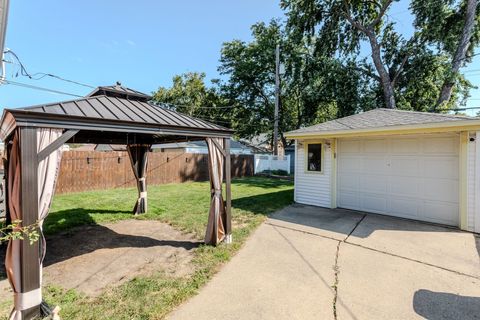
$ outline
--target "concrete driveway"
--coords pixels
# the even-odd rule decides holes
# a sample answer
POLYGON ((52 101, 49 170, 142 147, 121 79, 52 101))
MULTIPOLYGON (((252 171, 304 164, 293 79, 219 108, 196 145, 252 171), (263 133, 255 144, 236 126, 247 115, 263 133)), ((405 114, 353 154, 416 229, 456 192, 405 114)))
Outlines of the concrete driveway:
POLYGON ((435 225, 339 209, 333 210, 294 204, 276 213, 260 226, 241 251, 193 298, 170 315, 170 319, 397 319, 480 319, 480 239, 477 235, 435 225))

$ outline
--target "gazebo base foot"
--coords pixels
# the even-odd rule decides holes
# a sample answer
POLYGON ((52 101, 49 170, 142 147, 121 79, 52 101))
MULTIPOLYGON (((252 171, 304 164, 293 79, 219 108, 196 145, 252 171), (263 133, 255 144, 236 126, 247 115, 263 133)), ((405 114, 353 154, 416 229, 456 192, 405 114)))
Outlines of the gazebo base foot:
POLYGON ((231 244, 233 241, 232 234, 227 234, 229 235, 226 235, 223 241, 227 244, 231 244))

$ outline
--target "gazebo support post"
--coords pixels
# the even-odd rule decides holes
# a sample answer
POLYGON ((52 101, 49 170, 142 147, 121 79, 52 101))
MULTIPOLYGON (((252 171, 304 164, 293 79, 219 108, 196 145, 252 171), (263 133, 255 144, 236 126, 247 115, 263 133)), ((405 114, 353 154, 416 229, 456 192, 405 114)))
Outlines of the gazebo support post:
POLYGON ((226 200, 225 198, 226 206, 225 210, 226 212, 226 228, 225 232, 226 234, 225 239, 225 243, 232 243, 232 239, 231 216, 231 167, 230 144, 230 138, 224 138, 225 154, 225 184, 226 200))
MULTIPOLYGON (((38 217, 38 182, 37 159, 37 141, 36 128, 32 127, 23 127, 19 129, 20 131, 20 142, 21 180, 21 197, 22 219, 22 226, 28 226, 37 223, 38 217)), ((20 273, 21 281, 21 292, 24 293, 40 290, 41 285, 40 276, 40 240, 30 244, 28 239, 21 240, 21 250, 20 254, 21 264, 21 269, 20 273)), ((31 319, 40 316, 40 302, 39 304, 22 311, 22 319, 31 319)))

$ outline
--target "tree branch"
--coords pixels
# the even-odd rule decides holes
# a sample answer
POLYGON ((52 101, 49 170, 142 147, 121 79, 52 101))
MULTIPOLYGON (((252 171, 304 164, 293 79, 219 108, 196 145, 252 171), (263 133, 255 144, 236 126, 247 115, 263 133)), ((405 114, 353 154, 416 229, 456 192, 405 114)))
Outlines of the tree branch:
POLYGON ((368 32, 367 28, 362 24, 354 19, 353 18, 351 15, 349 7, 346 1, 343 1, 344 7, 345 9, 344 14, 346 18, 349 22, 352 25, 356 28, 363 32, 367 34, 368 32))
POLYGON ((422 47, 427 41, 428 40, 424 39, 420 42, 421 43, 415 44, 416 40, 417 40, 416 35, 413 35, 411 39, 408 42, 411 44, 407 44, 407 47, 411 45, 411 47, 405 52, 405 56, 404 56, 391 81, 392 81, 392 86, 395 86, 397 80, 400 74, 403 70, 404 66, 413 50, 417 48, 422 47))
POLYGON ((254 82, 253 81, 253 85, 256 90, 257 90, 260 95, 264 100, 266 105, 267 105, 271 104, 270 99, 267 97, 262 88, 261 88, 254 82))
POLYGON ((361 72, 370 77, 378 81, 381 81, 381 78, 377 75, 369 70, 368 69, 357 66, 355 68, 356 70, 361 72))
POLYGON ((394 75, 391 81, 393 87, 395 87, 396 82, 399 76, 403 69, 403 68, 409 57, 409 53, 406 53, 399 66, 394 74, 394 75))
POLYGON ((387 10, 393 1, 394 0, 386 0, 382 7, 381 7, 378 15, 368 26, 370 29, 374 27, 379 23, 380 23, 387 10))

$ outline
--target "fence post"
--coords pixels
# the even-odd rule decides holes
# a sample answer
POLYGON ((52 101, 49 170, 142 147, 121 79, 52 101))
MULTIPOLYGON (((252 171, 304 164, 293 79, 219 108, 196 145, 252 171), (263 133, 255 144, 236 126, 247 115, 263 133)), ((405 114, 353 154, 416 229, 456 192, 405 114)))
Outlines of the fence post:
POLYGON ((286 155, 287 159, 287 170, 288 174, 292 173, 290 171, 290 164, 291 162, 290 155, 286 155))

